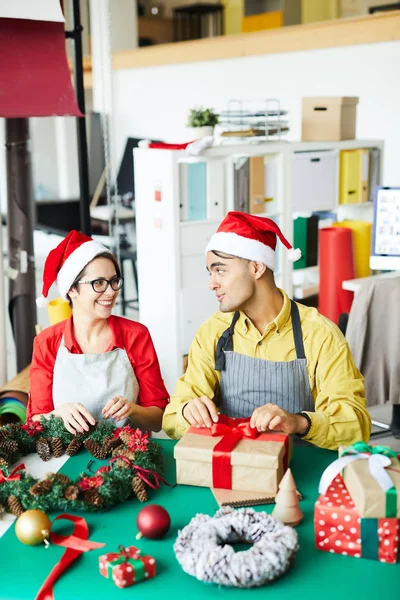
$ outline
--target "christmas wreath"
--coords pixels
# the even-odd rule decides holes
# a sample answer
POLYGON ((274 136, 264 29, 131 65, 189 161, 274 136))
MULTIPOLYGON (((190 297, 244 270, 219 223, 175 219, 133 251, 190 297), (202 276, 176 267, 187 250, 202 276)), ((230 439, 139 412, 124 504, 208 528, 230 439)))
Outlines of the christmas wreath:
POLYGON ((94 426, 86 433, 74 436, 65 429, 61 419, 53 417, 47 420, 43 416, 40 422, 29 421, 23 425, 12 424, 0 428, 0 511, 8 511, 18 516, 27 509, 40 509, 46 512, 59 511, 68 512, 76 510, 87 511, 96 511, 105 510, 125 500, 133 493, 142 502, 147 500, 147 487, 157 488, 163 480, 160 474, 162 470, 161 447, 149 438, 148 434, 129 426, 118 428, 109 423, 101 423, 94 426), (22 464, 13 469, 10 467, 24 455, 36 452, 42 460, 47 461, 51 456, 60 457, 66 452, 70 457, 75 454, 83 447, 97 459, 110 459, 106 465, 102 466, 94 473, 83 473, 73 480, 61 473, 48 473, 44 479, 38 480, 29 475, 22 464))
POLYGON ((270 583, 282 575, 290 568, 298 548, 297 534, 292 527, 286 526, 265 512, 257 512, 251 508, 242 508, 237 510, 225 505, 213 517, 203 514, 197 514, 179 534, 174 546, 176 556, 184 571, 202 581, 215 584, 243 588, 255 587, 270 583), (237 542, 243 542, 252 544, 249 550, 236 552, 231 545, 237 542))

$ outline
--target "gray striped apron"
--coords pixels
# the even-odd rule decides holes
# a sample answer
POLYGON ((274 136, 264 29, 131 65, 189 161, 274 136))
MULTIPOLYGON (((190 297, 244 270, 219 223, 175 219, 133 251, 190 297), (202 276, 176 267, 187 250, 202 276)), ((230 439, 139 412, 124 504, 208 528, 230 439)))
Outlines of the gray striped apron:
POLYGON ((271 403, 279 406, 290 413, 296 413, 300 411, 314 411, 315 407, 311 392, 306 366, 306 361, 298 306, 291 299, 291 316, 296 354, 297 358, 293 361, 283 362, 276 362, 250 357, 233 351, 233 343, 234 327, 240 315, 239 311, 235 312, 230 326, 222 335, 217 344, 216 357, 216 370, 221 371, 221 377, 219 395, 219 405, 221 413, 231 417, 242 418, 250 417, 255 408, 271 403))

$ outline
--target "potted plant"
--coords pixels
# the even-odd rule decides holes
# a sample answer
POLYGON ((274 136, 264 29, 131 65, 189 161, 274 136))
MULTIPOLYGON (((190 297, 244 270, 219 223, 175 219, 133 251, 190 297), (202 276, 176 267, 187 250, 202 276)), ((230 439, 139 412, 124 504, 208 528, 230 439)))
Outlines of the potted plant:
POLYGON ((196 139, 207 136, 212 136, 214 127, 218 122, 218 115, 213 109, 200 107, 200 108, 191 109, 189 113, 187 126, 192 129, 192 134, 196 139))

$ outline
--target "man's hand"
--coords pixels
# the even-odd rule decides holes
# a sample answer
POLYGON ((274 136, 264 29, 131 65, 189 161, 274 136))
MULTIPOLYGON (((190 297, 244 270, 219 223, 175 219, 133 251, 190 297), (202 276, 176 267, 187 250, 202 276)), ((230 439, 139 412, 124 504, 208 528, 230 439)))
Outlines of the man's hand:
POLYGON ((218 417, 217 408, 212 400, 205 396, 201 396, 201 397, 190 400, 185 406, 182 413, 184 417, 192 426, 201 427, 211 427, 213 422, 218 422, 218 417))
POLYGON ((112 400, 108 401, 102 410, 102 413, 105 420, 111 417, 117 421, 127 418, 131 415, 134 404, 127 399, 121 396, 115 396, 112 400))
POLYGON ((62 418, 65 428, 71 433, 75 435, 78 433, 82 433, 89 430, 89 424, 95 425, 95 420, 88 410, 80 403, 66 403, 61 405, 51 413, 48 415, 44 415, 48 418, 51 415, 62 418))
POLYGON ((255 409, 251 417, 250 423, 251 427, 256 428, 259 432, 264 432, 268 430, 275 431, 280 431, 287 434, 304 434, 308 427, 308 420, 303 416, 290 413, 275 405, 270 403, 255 409))

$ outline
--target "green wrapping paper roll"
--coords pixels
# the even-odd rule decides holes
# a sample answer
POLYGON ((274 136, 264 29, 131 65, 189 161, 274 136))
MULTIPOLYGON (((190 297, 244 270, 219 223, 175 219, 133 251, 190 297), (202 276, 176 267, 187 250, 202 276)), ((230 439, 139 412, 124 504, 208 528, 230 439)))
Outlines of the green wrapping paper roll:
POLYGON ((352 232, 351 229, 339 227, 329 227, 320 230, 319 243, 319 248, 320 280, 318 310, 322 314, 337 324, 340 313, 349 313, 353 298, 353 293, 342 289, 342 284, 344 280, 353 279, 355 275, 352 232))
POLYGON ((304 268, 307 266, 307 232, 308 218, 306 217, 300 216, 293 219, 293 247, 301 250, 302 255, 300 259, 293 263, 293 270, 304 268))

